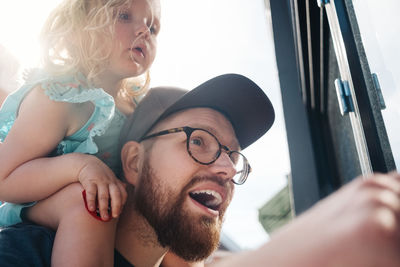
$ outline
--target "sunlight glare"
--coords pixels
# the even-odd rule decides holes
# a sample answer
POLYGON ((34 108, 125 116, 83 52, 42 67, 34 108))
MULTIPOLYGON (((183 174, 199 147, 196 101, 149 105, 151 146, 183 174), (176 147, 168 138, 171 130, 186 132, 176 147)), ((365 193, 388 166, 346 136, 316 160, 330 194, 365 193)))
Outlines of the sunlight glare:
POLYGON ((45 20, 48 14, 61 0, 43 0, 39 1, 21 0, 16 0, 14 1, 3 1, 0 10, 0 44, 4 46, 17 58, 21 65, 21 67, 32 67, 38 64, 39 57, 39 50, 38 35, 45 20))

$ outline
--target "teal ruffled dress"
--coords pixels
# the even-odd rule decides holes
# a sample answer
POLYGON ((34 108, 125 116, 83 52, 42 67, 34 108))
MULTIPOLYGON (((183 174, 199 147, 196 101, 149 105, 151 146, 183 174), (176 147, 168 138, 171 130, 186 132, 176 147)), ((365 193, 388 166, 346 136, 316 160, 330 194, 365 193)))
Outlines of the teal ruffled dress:
MULTIPOLYGON (((36 70, 31 72, 24 85, 18 90, 7 97, 0 110, 0 142, 5 139, 13 124, 16 118, 20 104, 29 91, 38 85, 42 87, 51 100, 55 101, 75 103, 82 103, 90 101, 94 104, 95 108, 90 118, 82 128, 72 135, 64 138, 58 145, 53 155, 58 155, 76 152, 96 155, 103 161, 113 170, 117 170, 119 163, 118 142, 120 131, 126 118, 127 117, 116 109, 113 97, 100 88, 89 87, 86 78, 80 72, 73 76, 69 75, 54 77, 45 72, 36 70)), ((14 204, 5 202, 0 205, 0 226, 5 226, 21 222, 20 216, 22 208, 34 205, 34 203, 18 204, 14 204)))

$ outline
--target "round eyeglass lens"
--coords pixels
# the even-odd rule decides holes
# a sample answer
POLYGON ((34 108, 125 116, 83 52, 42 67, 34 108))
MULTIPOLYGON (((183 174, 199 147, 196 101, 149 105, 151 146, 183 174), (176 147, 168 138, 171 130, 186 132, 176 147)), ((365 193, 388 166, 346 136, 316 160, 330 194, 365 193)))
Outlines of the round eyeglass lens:
MULTIPOLYGON (((197 161, 203 164, 209 164, 216 160, 219 156, 221 152, 219 143, 215 136, 204 130, 198 129, 191 133, 190 138, 188 142, 188 150, 191 156, 197 161)), ((229 156, 235 167, 236 173, 232 179, 236 184, 242 184, 245 182, 250 171, 250 167, 245 157, 241 153, 234 151, 228 152, 229 156)))
POLYGON ((219 144, 216 138, 212 135, 206 131, 199 129, 192 132, 190 139, 188 143, 189 149, 190 154, 198 161, 202 163, 207 164, 215 160, 219 153, 219 144))
POLYGON ((231 151, 233 152, 230 152, 230 157, 235 166, 236 170, 236 173, 234 177, 233 176, 233 181, 237 184, 242 184, 246 181, 248 173, 249 173, 249 166, 246 159, 241 153, 235 151, 231 151))

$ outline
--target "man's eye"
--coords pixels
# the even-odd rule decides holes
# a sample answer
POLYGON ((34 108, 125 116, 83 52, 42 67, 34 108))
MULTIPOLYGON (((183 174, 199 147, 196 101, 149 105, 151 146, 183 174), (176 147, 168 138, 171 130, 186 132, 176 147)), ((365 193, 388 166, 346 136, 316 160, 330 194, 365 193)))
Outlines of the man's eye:
POLYGON ((195 138, 191 138, 190 141, 190 145, 201 146, 205 145, 204 144, 202 139, 197 137, 195 138))

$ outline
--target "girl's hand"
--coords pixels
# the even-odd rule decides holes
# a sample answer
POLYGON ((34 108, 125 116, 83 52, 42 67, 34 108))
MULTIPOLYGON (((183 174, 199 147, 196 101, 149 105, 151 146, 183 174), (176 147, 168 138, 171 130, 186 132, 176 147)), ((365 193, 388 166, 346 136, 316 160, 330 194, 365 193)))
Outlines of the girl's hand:
POLYGON ((112 217, 116 219, 122 211, 122 208, 126 201, 127 197, 127 193, 125 188, 125 184, 116 177, 111 169, 97 157, 90 155, 86 155, 88 160, 79 172, 78 177, 79 182, 81 183, 86 192, 86 198, 88 209, 93 212, 96 210, 96 198, 97 196, 98 206, 102 220, 106 221, 110 219, 109 210, 109 204, 111 208, 112 217))

